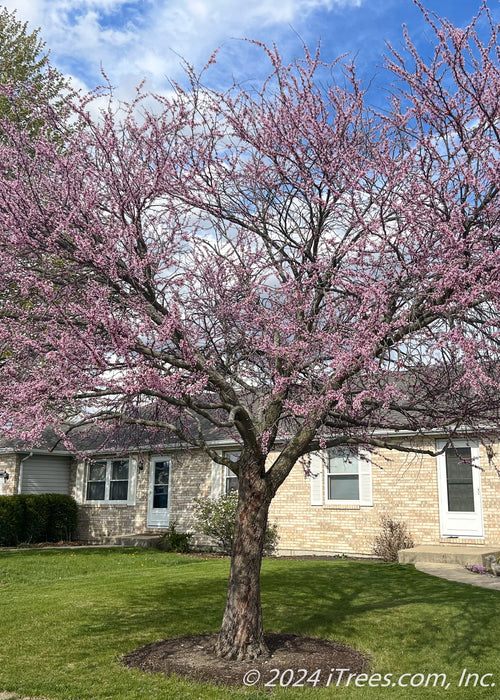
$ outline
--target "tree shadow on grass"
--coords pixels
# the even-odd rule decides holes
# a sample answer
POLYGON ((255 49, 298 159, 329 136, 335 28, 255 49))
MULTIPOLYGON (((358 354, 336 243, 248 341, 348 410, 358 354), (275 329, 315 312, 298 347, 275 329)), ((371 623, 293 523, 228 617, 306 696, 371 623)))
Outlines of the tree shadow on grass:
POLYGON ((431 652, 439 654, 440 659, 454 665, 466 658, 484 659, 486 649, 498 658, 500 644, 492 628, 492 620, 496 620, 500 611, 500 592, 482 589, 471 585, 450 582, 419 572, 410 565, 352 562, 295 562, 295 566, 282 573, 282 580, 286 582, 286 589, 276 587, 274 581, 279 571, 264 572, 262 579, 264 608, 264 618, 268 625, 278 625, 281 631, 339 638, 352 644, 370 645, 370 649, 378 649, 382 643, 397 650, 404 647, 416 657, 428 658, 431 652))
POLYGON ((178 556, 178 565, 170 560, 164 568, 145 569, 141 577, 140 589, 123 587, 116 598, 116 608, 98 611, 96 615, 91 611, 83 626, 83 637, 88 633, 105 635, 108 639, 123 643, 127 638, 131 640, 138 638, 153 641, 163 638, 216 631, 220 623, 224 606, 229 566, 228 560, 212 560, 208 562, 178 556))
MULTIPOLYGON (((264 561, 261 579, 265 630, 338 640, 368 653, 377 650, 382 658, 401 656, 402 649, 414 661, 426 662, 432 655, 454 667, 466 659, 484 659, 485 649, 498 658, 495 637, 491 629, 491 619, 496 620, 500 611, 500 593, 462 584, 455 584, 416 571, 414 567, 376 563, 276 559, 264 561)), ((159 579, 157 573, 149 583, 146 571, 141 592, 123 590, 128 614, 117 615, 112 610, 108 619, 99 618, 99 630, 109 636, 111 629, 118 645, 128 639, 127 651, 131 650, 140 630, 140 639, 149 641, 218 631, 224 607, 228 570, 228 562, 208 563, 191 560, 191 566, 165 569, 165 576, 159 579)))

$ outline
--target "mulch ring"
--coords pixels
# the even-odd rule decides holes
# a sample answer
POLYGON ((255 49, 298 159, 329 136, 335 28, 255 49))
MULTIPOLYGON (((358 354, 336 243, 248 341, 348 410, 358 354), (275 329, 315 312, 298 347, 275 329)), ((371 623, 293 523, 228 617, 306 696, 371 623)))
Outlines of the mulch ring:
POLYGON ((210 682, 218 685, 253 686, 262 685, 269 688, 284 686, 296 687, 301 686, 310 687, 335 686, 339 677, 339 671, 343 669, 341 684, 351 674, 358 674, 368 669, 368 659, 358 651, 335 641, 288 634, 269 633, 264 636, 272 656, 267 658, 250 661, 229 661, 215 657, 212 651, 218 635, 198 635, 164 640, 147 645, 124 656, 121 661, 128 667, 154 673, 174 674, 192 680, 210 682))

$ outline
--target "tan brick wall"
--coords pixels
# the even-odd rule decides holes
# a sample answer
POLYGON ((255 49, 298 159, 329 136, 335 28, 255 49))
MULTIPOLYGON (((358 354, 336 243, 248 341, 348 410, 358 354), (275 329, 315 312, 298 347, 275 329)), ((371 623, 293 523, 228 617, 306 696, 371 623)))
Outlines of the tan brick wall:
POLYGON ((193 451, 183 455, 177 453, 172 456, 171 499, 171 521, 175 522, 178 530, 185 532, 194 532, 195 526, 193 513, 194 499, 199 498, 209 497, 211 492, 211 460, 205 455, 200 452, 193 451))
POLYGON ((8 473, 9 477, 7 480, 2 479, 2 495, 12 495, 17 493, 17 485, 19 469, 19 463, 20 459, 18 455, 12 454, 0 454, 0 470, 8 473))
MULTIPOLYGON (((500 544, 500 477, 488 462, 484 450, 480 449, 481 479, 485 538, 459 539, 441 539, 439 512, 437 462, 435 457, 397 452, 386 450, 372 457, 372 482, 373 506, 311 505, 310 488, 310 478, 305 476, 303 464, 296 464, 286 482, 281 486, 271 506, 270 521, 278 524, 280 536, 280 551, 284 553, 371 553, 374 540, 380 531, 380 519, 384 514, 405 522, 417 544, 437 544, 443 542, 487 544, 500 544)), ((426 442, 420 441, 419 448, 435 449, 434 440, 426 442)))
MULTIPOLYGON (((480 454, 484 531, 484 539, 441 539, 439 516, 437 462, 435 457, 402 453, 388 450, 372 457, 372 480, 373 506, 353 506, 333 505, 311 506, 310 478, 305 476, 302 464, 297 464, 278 492, 271 506, 270 521, 278 523, 281 553, 348 553, 371 554, 374 540, 380 531, 380 519, 384 514, 405 522, 417 544, 458 543, 500 545, 500 477, 489 463, 482 448, 480 454)), ((136 505, 80 505, 80 538, 91 541, 98 541, 104 537, 164 531, 160 529, 147 529, 147 503, 149 484, 149 453, 135 456, 144 463, 144 469, 137 472, 136 505)), ((170 523, 175 522, 179 531, 194 532, 193 503, 195 498, 210 495, 211 479, 211 461, 199 451, 186 452, 171 452, 170 505, 170 523)), ((17 467, 14 456, 5 456, 5 467, 0 460, 0 466, 15 475, 17 467)), ((434 440, 421 441, 417 447, 435 449, 434 440)), ((4 492, 15 483, 13 476, 4 485, 4 492)), ((196 544, 209 544, 207 539, 197 539, 196 544)))
MULTIPOLYGON (((484 543, 488 545, 500 543, 500 474, 493 465, 489 463, 484 449, 480 448, 480 465, 483 470, 481 473, 481 482, 483 509, 483 513, 485 536, 484 543)), ((495 459, 498 465, 500 458, 500 446, 496 444, 495 449, 496 454, 495 459)))
MULTIPOLYGON (((99 542, 104 538, 144 532, 144 517, 146 506, 144 500, 144 492, 147 488, 146 469, 140 471, 136 466, 136 462, 131 462, 130 469, 137 469, 137 492, 135 505, 102 503, 97 505, 86 503, 86 484, 87 468, 80 462, 79 468, 84 470, 84 481, 79 485, 82 490, 80 495, 77 491, 76 482, 79 473, 75 470, 75 481, 73 485, 73 495, 79 504, 78 531, 79 539, 91 542, 99 542)), ((130 455, 137 460, 137 455, 130 455)))
MULTIPOLYGON (((150 475, 149 466, 151 455, 144 453, 134 456, 145 468, 137 470, 137 479, 136 502, 134 506, 121 504, 85 504, 85 498, 80 505, 79 526, 79 539, 90 541, 98 541, 103 538, 133 534, 161 534, 167 528, 149 528, 147 521, 149 482, 150 475)), ((200 451, 164 453, 171 458, 170 489, 170 523, 174 523, 180 532, 194 532, 193 504, 194 498, 210 495, 210 486, 211 464, 209 458, 199 452, 200 451)), ((202 538, 196 543, 207 543, 202 538)))

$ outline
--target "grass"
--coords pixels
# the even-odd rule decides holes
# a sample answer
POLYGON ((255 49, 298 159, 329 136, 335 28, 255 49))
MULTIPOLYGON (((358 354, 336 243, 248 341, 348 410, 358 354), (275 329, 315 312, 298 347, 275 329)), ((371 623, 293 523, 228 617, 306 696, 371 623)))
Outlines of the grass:
MULTIPOLYGON (((120 655, 147 643, 169 637, 217 631, 222 616, 229 561, 195 559, 149 550, 115 549, 1 551, 0 555, 0 689, 24 695, 42 696, 53 700, 162 699, 267 699, 270 693, 253 688, 229 689, 125 669, 119 662, 120 655)), ((500 592, 435 579, 406 566, 364 562, 267 559, 263 563, 262 586, 265 629, 338 639, 368 654, 372 661, 370 674, 392 674, 391 682, 402 674, 446 673, 450 687, 368 687, 275 689, 275 698, 330 698, 340 692, 342 698, 451 697, 500 698, 500 640, 497 631, 500 609, 500 592), (463 668, 484 678, 491 687, 457 687, 463 668)))

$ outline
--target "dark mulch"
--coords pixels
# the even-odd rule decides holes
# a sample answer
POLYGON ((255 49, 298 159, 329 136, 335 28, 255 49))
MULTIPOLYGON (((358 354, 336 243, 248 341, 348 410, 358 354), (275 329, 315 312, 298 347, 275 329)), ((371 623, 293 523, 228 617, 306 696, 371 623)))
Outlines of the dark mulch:
POLYGON ((264 636, 271 653, 269 658, 250 661, 229 661, 216 658, 212 650, 218 635, 197 635, 159 641, 136 650, 123 657, 123 663, 129 667, 155 673, 174 674, 194 680, 209 682, 220 685, 266 685, 277 688, 281 685, 334 686, 339 675, 335 670, 344 669, 342 680, 349 674, 344 670, 349 668, 349 673, 357 674, 368 669, 368 659, 358 651, 334 641, 288 634, 271 633, 264 636))

